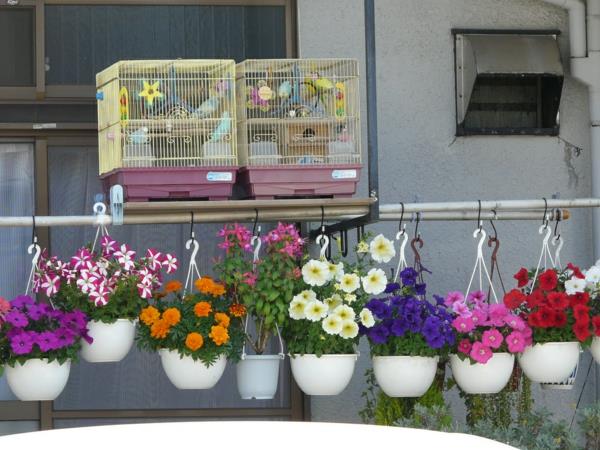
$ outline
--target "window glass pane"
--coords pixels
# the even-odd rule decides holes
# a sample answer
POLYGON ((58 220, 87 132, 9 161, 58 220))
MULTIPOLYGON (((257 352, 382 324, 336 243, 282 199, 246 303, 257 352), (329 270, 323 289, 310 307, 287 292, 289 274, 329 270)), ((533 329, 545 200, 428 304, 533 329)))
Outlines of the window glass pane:
POLYGON ((39 430, 39 421, 0 421, 0 436, 19 433, 31 432, 39 430))
POLYGON ((33 29, 34 13, 32 8, 0 8, 0 62, 0 86, 34 86, 34 33, 33 29))
MULTIPOLYGON (((0 216, 29 216, 33 215, 34 195, 33 181, 34 177, 33 144, 25 143, 0 143, 0 216)), ((27 248, 31 241, 31 228, 3 228, 0 233, 0 261, 10 261, 10 264, 4 263, 0 272, 0 295, 10 299, 24 292, 31 263, 31 256, 27 254, 27 248)))
POLYGON ((95 74, 117 61, 129 59, 222 58, 232 58, 238 61, 249 58, 285 58, 285 8, 281 6, 220 6, 174 5, 155 6, 111 5, 86 6, 76 5, 46 5, 46 32, 47 81, 48 85, 95 85, 95 74))
MULTIPOLYGON (((158 355, 138 351, 134 348, 124 360, 117 364, 91 364, 84 361, 72 366, 69 382, 65 390, 55 402, 56 409, 87 409, 216 408, 288 408, 290 404, 290 383, 289 364, 282 365, 278 394, 273 400, 241 400, 236 387, 235 367, 231 364, 215 388, 204 391, 197 390, 187 391, 178 390, 169 381, 163 371, 158 355)), ((95 194, 102 190, 98 176, 98 156, 96 147, 49 147, 50 211, 51 215, 91 214, 95 194)), ((189 225, 112 226, 108 231, 119 241, 128 243, 134 250, 141 252, 150 247, 173 252, 178 256, 182 264, 176 276, 181 279, 185 274, 189 252, 185 250, 184 244, 189 235, 189 225)), ((64 258, 70 256, 79 247, 93 240, 95 231, 94 227, 55 227, 51 233, 52 253, 64 258)), ((215 237, 220 225, 199 224, 195 229, 198 240, 203 243, 198 262, 201 273, 211 274, 212 261, 219 251, 216 246, 215 237)))

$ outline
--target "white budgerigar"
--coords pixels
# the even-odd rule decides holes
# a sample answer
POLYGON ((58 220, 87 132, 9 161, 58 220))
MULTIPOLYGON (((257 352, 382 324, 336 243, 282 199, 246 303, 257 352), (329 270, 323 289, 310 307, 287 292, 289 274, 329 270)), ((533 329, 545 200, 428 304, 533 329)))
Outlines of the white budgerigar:
POLYGON ((200 105, 197 109, 192 112, 191 117, 196 118, 206 118, 211 116, 218 108, 220 100, 218 96, 211 96, 200 105))
POLYGON ((278 92, 278 96, 282 99, 286 99, 291 95, 292 85, 291 87, 291 83, 288 79, 279 85, 278 92))
POLYGON ((228 111, 224 111, 219 123, 211 133, 210 142, 217 142, 221 140, 230 133, 231 129, 231 124, 232 120, 228 111))
POLYGON ((136 144, 144 144, 148 142, 148 128, 146 127, 140 127, 128 135, 128 139, 131 143, 136 144))

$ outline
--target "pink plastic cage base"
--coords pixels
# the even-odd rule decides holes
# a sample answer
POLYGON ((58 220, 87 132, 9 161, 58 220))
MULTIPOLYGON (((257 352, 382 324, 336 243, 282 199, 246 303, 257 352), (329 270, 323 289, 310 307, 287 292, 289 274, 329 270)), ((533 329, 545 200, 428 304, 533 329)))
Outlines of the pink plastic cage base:
POLYGON ((355 194, 362 166, 358 164, 344 164, 340 165, 293 165, 263 166, 257 167, 247 166, 240 169, 239 182, 245 189, 247 197, 257 199, 265 199, 299 197, 350 197, 355 194))
POLYGON ((104 188, 108 193, 112 185, 119 184, 123 186, 125 200, 129 202, 174 199, 217 200, 226 200, 231 198, 233 185, 235 184, 238 167, 234 166, 221 166, 217 167, 184 167, 162 168, 122 168, 100 175, 104 188))

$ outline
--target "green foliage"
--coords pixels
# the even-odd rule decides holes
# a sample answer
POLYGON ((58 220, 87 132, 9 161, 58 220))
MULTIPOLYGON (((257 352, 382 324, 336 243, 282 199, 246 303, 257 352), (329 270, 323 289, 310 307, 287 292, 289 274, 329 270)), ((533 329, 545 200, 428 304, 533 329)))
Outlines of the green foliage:
POLYGON ((118 281, 114 292, 109 296, 109 300, 107 304, 103 306, 97 306, 90 299, 88 295, 83 293, 74 283, 68 284, 62 283, 58 292, 52 299, 54 304, 63 309, 78 309, 84 312, 91 321, 97 321, 109 324, 114 323, 119 319, 128 319, 133 320, 137 318, 141 309, 149 303, 140 297, 137 286, 138 278, 130 277, 118 281))
POLYGON ((440 349, 436 349, 428 345, 424 337, 421 333, 414 333, 407 330, 402 337, 390 337, 385 344, 377 344, 370 342, 371 348, 371 352, 373 356, 420 356, 424 357, 443 356, 447 355, 449 349, 447 345, 440 349))
POLYGON ((230 301, 225 297, 213 297, 199 293, 183 296, 177 294, 173 295, 173 299, 158 299, 155 304, 143 309, 141 313, 136 340, 139 348, 153 352, 163 349, 175 350, 182 356, 188 356, 195 360, 200 360, 207 366, 211 365, 222 355, 235 362, 239 360, 244 337, 241 321, 228 316, 230 301), (191 348, 187 343, 189 333, 197 333, 201 335, 203 343, 198 349, 191 348), (216 327, 222 333, 224 328, 227 332, 228 340, 222 343, 216 342, 212 336, 216 327), (196 313, 196 305, 203 302, 210 304, 210 311, 200 316, 196 313), (168 319, 179 315, 178 321, 168 319))
POLYGON ((350 354, 355 353, 354 345, 355 339, 345 339, 340 336, 327 334, 323 329, 320 322, 311 322, 307 320, 290 320, 283 333, 289 353, 302 355, 307 354, 314 354, 318 356, 325 354, 350 354))
POLYGON ((600 449, 600 403, 596 403, 590 407, 583 409, 581 413, 581 417, 579 424, 584 436, 585 442, 584 450, 596 450, 600 449))

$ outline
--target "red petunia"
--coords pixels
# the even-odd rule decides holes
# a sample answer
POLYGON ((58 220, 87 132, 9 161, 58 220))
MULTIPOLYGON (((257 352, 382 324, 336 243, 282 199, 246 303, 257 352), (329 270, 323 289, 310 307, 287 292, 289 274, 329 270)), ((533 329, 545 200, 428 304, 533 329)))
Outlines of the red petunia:
POLYGON ((526 298, 526 297, 520 290, 516 289, 512 289, 512 290, 505 294, 503 301, 506 307, 510 309, 515 309, 522 305, 526 298))
POLYGON ((537 311, 530 313, 527 318, 528 325, 533 328, 536 328, 541 326, 540 321, 540 315, 538 311, 537 311))
POLYGON ((573 327, 573 331, 577 339, 581 342, 583 342, 588 339, 591 335, 591 333, 589 329, 589 323, 587 324, 576 322, 573 327))
POLYGON ((558 277, 556 273, 553 269, 548 269, 540 275, 538 279, 540 288, 544 291, 550 291, 556 288, 558 281, 558 277))
POLYGON ((592 323, 595 335, 600 337, 600 316, 594 316, 592 319, 592 323))
POLYGON ((554 316, 554 326, 560 328, 564 327, 567 323, 567 316, 565 312, 563 311, 555 311, 554 316))
POLYGON ((528 295, 526 300, 528 305, 530 309, 532 309, 543 304, 545 302, 545 298, 543 292, 539 289, 535 289, 532 293, 528 295))
POLYGON ((589 303, 590 297, 588 293, 586 292, 579 292, 569 296, 569 302, 571 307, 573 307, 577 305, 586 305, 589 303))
POLYGON ((518 287, 521 288, 525 286, 529 283, 529 273, 527 269, 525 268, 521 268, 513 277, 518 283, 518 287))
POLYGON ((551 308, 545 307, 541 307, 538 312, 539 316, 539 327, 546 328, 554 326, 556 322, 556 316, 554 312, 551 308))
POLYGON ((553 309, 562 310, 566 308, 569 304, 569 300, 567 295, 563 292, 550 292, 547 296, 547 305, 553 309))
POLYGON ((573 276, 577 278, 584 279, 585 277, 585 275, 580 271, 579 267, 576 266, 571 263, 567 263, 567 268, 571 270, 573 272, 573 276))
POLYGON ((573 308, 573 314, 577 322, 586 322, 589 324, 590 319, 589 318, 590 307, 583 305, 575 305, 573 308))

